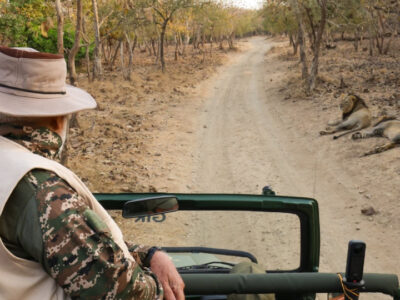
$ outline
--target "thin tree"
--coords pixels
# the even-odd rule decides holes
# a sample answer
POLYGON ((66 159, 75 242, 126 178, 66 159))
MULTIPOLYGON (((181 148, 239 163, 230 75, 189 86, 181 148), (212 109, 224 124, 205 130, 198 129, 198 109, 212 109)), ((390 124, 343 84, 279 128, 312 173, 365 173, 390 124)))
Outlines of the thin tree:
POLYGON ((64 18, 62 8, 61 0, 56 0, 55 3, 56 10, 57 14, 57 45, 58 53, 62 55, 64 55, 64 44, 63 40, 64 36, 64 18))
POLYGON ((308 66, 306 54, 306 48, 305 50, 306 45, 304 31, 304 25, 302 13, 300 10, 299 4, 297 0, 292 0, 291 3, 292 7, 293 7, 296 18, 298 25, 298 42, 300 50, 300 59, 302 66, 302 78, 307 82, 309 81, 308 66))
POLYGON ((101 80, 102 76, 102 52, 101 43, 100 30, 98 12, 98 7, 97 0, 92 0, 93 15, 94 27, 95 43, 94 52, 93 73, 92 79, 100 78, 101 80))
POLYGON ((75 65, 75 58, 77 53, 78 53, 80 46, 81 35, 82 27, 82 9, 83 9, 81 0, 77 0, 76 4, 77 8, 76 18, 75 37, 75 38, 73 46, 70 51, 68 56, 68 60, 69 74, 70 82, 72 85, 76 85, 77 77, 75 65))
POLYGON ((155 21, 161 28, 159 40, 159 57, 161 65, 162 71, 165 72, 165 64, 164 49, 164 45, 167 27, 169 23, 172 19, 174 15, 178 10, 186 8, 192 6, 193 0, 171 0, 161 1, 153 0, 152 7, 157 16, 159 21, 155 21))
MULTIPOLYGON (((320 13, 320 19, 317 25, 317 30, 315 25, 311 25, 314 23, 312 16, 306 11, 310 23, 309 30, 311 31, 309 34, 312 45, 311 44, 311 49, 313 53, 313 57, 311 66, 310 73, 308 73, 308 69, 306 53, 305 48, 304 30, 303 13, 301 10, 298 0, 292 0, 291 4, 294 10, 298 24, 298 35, 300 51, 300 58, 302 65, 302 77, 305 81, 306 87, 306 92, 309 93, 313 91, 315 87, 317 75, 318 75, 319 59, 321 43, 326 23, 327 11, 327 0, 316 0, 319 7, 320 13)), ((306 7, 303 3, 302 7, 305 8, 306 7)))
POLYGON ((317 0, 317 2, 320 8, 321 20, 320 18, 318 29, 315 40, 313 50, 313 58, 311 66, 309 81, 308 86, 309 91, 313 91, 315 87, 316 79, 318 74, 319 60, 320 48, 326 23, 327 9, 327 0, 317 0))

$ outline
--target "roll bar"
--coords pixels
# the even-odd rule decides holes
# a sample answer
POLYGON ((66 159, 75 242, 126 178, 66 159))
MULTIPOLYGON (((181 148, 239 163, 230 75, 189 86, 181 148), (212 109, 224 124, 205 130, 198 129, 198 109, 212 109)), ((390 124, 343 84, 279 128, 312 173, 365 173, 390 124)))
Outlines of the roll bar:
MULTIPOLYGON (((342 288, 337 274, 331 273, 274 273, 270 274, 181 274, 185 284, 185 295, 223 295, 235 293, 236 294, 263 294, 267 293, 286 294, 326 293, 331 292, 342 292, 342 288)), ((399 283, 397 275, 391 274, 383 274, 365 273, 363 278, 365 282, 365 288, 360 292, 378 293, 382 293, 393 296, 393 299, 400 300, 400 292, 399 283)))

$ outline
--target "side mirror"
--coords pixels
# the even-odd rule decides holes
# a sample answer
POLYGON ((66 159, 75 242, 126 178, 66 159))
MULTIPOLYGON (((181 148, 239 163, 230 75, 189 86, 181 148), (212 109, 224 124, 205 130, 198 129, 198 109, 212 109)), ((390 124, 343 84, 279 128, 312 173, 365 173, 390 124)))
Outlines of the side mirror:
POLYGON ((177 198, 170 196, 160 196, 162 197, 147 198, 141 199, 137 199, 125 202, 123 207, 122 216, 125 218, 130 218, 146 216, 161 214, 170 212, 177 211, 179 207, 177 198))

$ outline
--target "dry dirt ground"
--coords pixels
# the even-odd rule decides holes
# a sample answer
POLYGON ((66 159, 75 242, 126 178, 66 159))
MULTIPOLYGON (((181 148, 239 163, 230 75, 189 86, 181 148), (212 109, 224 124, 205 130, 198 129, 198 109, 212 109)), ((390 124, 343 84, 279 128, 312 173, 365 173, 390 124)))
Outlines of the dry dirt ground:
MULTIPOLYGON (((399 77, 388 68, 397 58, 388 56, 378 61, 350 58, 345 62, 341 61, 344 53, 351 53, 347 45, 340 45, 334 52, 324 53, 320 88, 313 97, 306 97, 302 91, 298 75, 297 59, 291 57, 286 42, 257 37, 241 42, 241 50, 227 56, 220 54, 217 61, 225 63, 210 77, 212 67, 196 64, 196 72, 176 64, 173 75, 138 70, 138 78, 132 83, 123 81, 117 76, 95 85, 82 84, 99 100, 98 111, 82 113, 79 117, 81 129, 73 129, 69 166, 82 177, 93 191, 123 192, 130 191, 260 193, 263 186, 270 185, 281 195, 295 195, 315 198, 319 201, 321 229, 321 271, 336 272, 345 270, 347 242, 352 239, 361 239, 367 243, 366 272, 384 272, 400 274, 400 255, 398 249, 400 234, 400 207, 398 203, 400 194, 400 147, 378 155, 361 158, 362 153, 385 141, 381 138, 353 142, 348 136, 335 141, 329 136, 320 137, 318 133, 328 121, 338 116, 338 95, 343 91, 337 87, 340 81, 338 69, 345 68, 344 82, 365 99, 376 116, 384 108, 398 114, 398 91, 399 77), (379 213, 368 216, 362 214, 361 210, 372 206, 379 213)), ((196 223, 203 231, 209 232, 216 226, 225 226, 226 232, 241 235, 248 234, 240 231, 252 224, 250 220, 227 220, 228 224, 211 219, 196 223)), ((197 236, 191 236, 182 228, 171 233, 175 241, 180 234, 195 242, 197 236)), ((122 228, 128 226, 118 218, 122 228)), ((288 245, 282 244, 281 252, 288 245)))

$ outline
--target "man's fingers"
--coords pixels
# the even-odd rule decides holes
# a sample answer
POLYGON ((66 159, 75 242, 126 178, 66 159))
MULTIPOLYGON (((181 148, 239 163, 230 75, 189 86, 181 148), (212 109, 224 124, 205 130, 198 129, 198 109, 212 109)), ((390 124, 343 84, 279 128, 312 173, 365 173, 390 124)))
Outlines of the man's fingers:
POLYGON ((185 300, 184 291, 184 283, 182 279, 176 269, 171 260, 165 252, 157 251, 154 255, 150 263, 151 270, 152 270, 159 280, 164 290, 164 298, 167 300, 185 300))
POLYGON ((175 275, 177 275, 174 281, 170 282, 170 286, 177 300, 185 300, 184 291, 184 287, 185 285, 182 279, 180 278, 178 273, 175 275))
POLYGON ((172 290, 174 293, 176 300, 185 300, 184 291, 184 284, 179 284, 172 286, 172 290))
POLYGON ((169 285, 167 284, 169 283, 164 283, 166 284, 162 284, 164 292, 164 299, 167 300, 176 300, 176 298, 173 291, 169 285))

